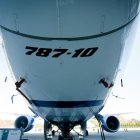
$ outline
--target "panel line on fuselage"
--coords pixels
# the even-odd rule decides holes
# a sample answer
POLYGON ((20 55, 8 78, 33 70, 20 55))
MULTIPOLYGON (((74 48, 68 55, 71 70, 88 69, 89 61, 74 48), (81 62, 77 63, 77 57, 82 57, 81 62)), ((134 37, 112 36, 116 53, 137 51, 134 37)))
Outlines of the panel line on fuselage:
POLYGON ((5 27, 1 25, 0 26, 1 28, 7 31, 17 35, 29 38, 41 40, 52 41, 52 40, 63 41, 73 41, 86 40, 100 37, 108 35, 118 31, 124 28, 128 25, 132 23, 138 15, 139 13, 138 11, 137 15, 128 22, 125 24, 117 28, 107 32, 101 33, 94 35, 87 36, 75 37, 63 37, 59 38, 55 37, 49 37, 37 36, 28 34, 22 33, 18 31, 15 31, 11 29, 5 27))

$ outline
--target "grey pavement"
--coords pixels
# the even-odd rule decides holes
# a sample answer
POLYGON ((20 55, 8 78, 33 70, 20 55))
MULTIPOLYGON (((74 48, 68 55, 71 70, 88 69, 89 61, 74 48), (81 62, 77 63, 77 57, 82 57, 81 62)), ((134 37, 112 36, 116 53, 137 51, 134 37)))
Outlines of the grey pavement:
MULTIPOLYGON (((105 132, 106 139, 104 140, 140 140, 140 130, 131 130, 127 132, 123 131, 119 131, 115 133, 109 133, 105 132)), ((44 140, 43 135, 44 134, 40 133, 35 134, 37 133, 31 133, 33 134, 30 133, 26 133, 28 134, 23 134, 25 135, 21 138, 28 140, 44 140)), ((96 132, 91 132, 90 134, 89 132, 89 136, 87 136, 85 140, 102 140, 100 134, 99 134, 96 132)), ((56 140, 58 139, 58 135, 57 135, 53 137, 52 140, 56 140)), ((77 135, 73 135, 75 136, 75 140, 80 140, 77 135)))

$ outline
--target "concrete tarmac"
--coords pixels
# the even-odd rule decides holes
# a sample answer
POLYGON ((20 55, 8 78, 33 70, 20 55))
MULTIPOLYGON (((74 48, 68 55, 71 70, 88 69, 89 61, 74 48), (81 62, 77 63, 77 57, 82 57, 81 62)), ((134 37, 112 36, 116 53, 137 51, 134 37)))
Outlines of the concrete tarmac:
MULTIPOLYGON (((140 140, 140 130, 128 130, 127 132, 125 131, 119 131, 115 133, 109 133, 105 132, 105 135, 106 139, 104 140, 140 140)), ((27 140, 44 140, 43 134, 41 133, 26 133, 28 134, 24 134, 24 137, 23 135, 22 139, 27 140)), ((100 134, 99 134, 96 132, 92 132, 88 134, 90 135, 86 137, 85 140, 102 140, 100 134)), ((57 135, 53 137, 52 140, 58 140, 58 135, 56 134, 57 135)), ((74 134, 75 138, 75 140, 80 140, 78 136, 74 134)))

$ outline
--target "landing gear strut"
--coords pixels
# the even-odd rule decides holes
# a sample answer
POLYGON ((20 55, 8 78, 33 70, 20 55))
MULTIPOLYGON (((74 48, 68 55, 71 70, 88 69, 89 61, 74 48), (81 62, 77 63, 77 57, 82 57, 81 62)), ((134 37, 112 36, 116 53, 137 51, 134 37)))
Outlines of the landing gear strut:
POLYGON ((100 131, 102 140, 106 140, 105 139, 104 131, 100 122, 99 123, 100 131))
MULTIPOLYGON (((61 130, 61 134, 59 135, 58 140, 73 140, 74 138, 72 134, 69 132, 73 129, 74 125, 70 123, 59 123, 61 124, 57 124, 57 127, 61 130)), ((55 131, 53 130, 52 132, 52 124, 48 121, 44 121, 44 139, 47 140, 53 138, 51 137, 55 135, 55 131)))
POLYGON ((59 126, 59 127, 62 133, 61 136, 60 134, 58 140, 67 140, 65 139, 69 140, 73 140, 73 137, 70 132, 73 128, 73 125, 72 125, 65 123, 59 126))
POLYGON ((50 138, 52 138, 52 126, 50 122, 46 121, 44 121, 44 139, 47 140, 50 138))
POLYGON ((87 122, 85 120, 81 125, 82 135, 83 139, 82 137, 83 140, 85 139, 85 136, 88 136, 88 130, 86 130, 87 128, 87 122))

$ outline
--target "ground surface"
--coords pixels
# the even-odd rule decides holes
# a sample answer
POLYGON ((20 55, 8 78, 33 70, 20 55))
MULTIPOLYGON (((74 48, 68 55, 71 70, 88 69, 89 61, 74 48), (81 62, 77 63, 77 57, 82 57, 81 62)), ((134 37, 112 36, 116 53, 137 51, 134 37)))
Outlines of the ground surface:
MULTIPOLYGON (((114 133, 105 133, 106 139, 107 140, 140 140, 140 130, 128 130, 127 132, 125 131, 121 131, 114 133)), ((43 135, 42 133, 35 133, 37 134, 31 133, 27 133, 29 134, 24 134, 24 137, 23 135, 22 139, 29 140, 44 140, 43 135)), ((100 134, 97 132, 93 132, 89 133, 89 137, 88 135, 85 140, 102 140, 100 134)), ((56 140, 58 139, 58 135, 57 135, 53 137, 52 140, 56 140)), ((78 136, 74 134, 75 136, 75 140, 79 140, 78 136)))

